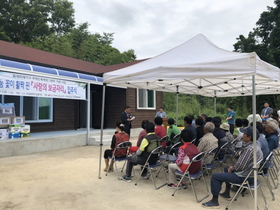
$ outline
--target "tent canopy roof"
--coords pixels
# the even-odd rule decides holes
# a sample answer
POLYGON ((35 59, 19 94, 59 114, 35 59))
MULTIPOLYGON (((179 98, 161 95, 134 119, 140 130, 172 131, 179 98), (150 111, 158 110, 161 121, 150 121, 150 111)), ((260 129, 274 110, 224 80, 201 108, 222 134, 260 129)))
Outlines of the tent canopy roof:
POLYGON ((222 97, 233 96, 252 95, 252 75, 256 75, 256 94, 278 94, 280 90, 280 69, 261 60, 256 53, 240 53, 228 51, 220 48, 215 45, 202 34, 198 35, 184 43, 166 52, 155 57, 134 65, 104 74, 104 83, 121 86, 169 92, 177 92, 189 94, 196 94, 213 97, 213 96, 222 97))

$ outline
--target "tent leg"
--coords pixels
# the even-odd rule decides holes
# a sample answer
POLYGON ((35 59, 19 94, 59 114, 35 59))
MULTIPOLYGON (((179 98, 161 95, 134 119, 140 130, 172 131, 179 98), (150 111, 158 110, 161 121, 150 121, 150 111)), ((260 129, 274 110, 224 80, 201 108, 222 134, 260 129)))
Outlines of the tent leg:
POLYGON ((87 137, 86 144, 89 145, 90 131, 90 118, 91 114, 89 113, 91 113, 90 106, 91 101, 90 94, 90 83, 88 83, 87 86, 87 137))
MULTIPOLYGON (((255 205, 254 209, 256 210, 258 209, 257 202, 257 168, 257 159, 256 155, 257 147, 256 139, 256 135, 253 135, 253 146, 254 150, 253 154, 254 172, 254 190, 255 188, 254 193, 254 207, 255 205)), ((256 134, 256 98, 255 81, 255 75, 252 75, 252 99, 253 117, 253 134, 256 134)))
POLYGON ((98 178, 101 179, 101 168, 102 154, 103 138, 103 130, 104 120, 105 104, 105 95, 106 85, 104 82, 103 87, 102 105, 101 121, 101 126, 100 141, 100 152, 99 156, 100 154, 99 161, 99 173, 98 178))
POLYGON ((176 125, 178 125, 178 96, 179 92, 178 91, 179 86, 176 86, 177 89, 176 94, 176 125))
POLYGON ((214 118, 216 115, 216 95, 214 98, 214 118))

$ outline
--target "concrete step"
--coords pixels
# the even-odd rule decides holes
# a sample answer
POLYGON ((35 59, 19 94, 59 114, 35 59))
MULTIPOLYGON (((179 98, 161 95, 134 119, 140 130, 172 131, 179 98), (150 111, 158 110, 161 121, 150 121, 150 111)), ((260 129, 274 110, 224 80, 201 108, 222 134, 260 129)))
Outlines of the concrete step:
MULTIPOLYGON (((89 139, 89 145, 99 146, 100 144, 100 134, 98 135, 91 135, 89 139)), ((113 134, 111 135, 103 135, 103 140, 102 138, 103 144, 104 145, 110 145, 111 143, 113 134)))

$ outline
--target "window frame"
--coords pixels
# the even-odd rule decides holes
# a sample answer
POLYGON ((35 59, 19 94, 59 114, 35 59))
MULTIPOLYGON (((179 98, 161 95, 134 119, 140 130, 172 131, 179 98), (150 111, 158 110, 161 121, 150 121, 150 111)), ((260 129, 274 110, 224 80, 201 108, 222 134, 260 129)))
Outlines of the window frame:
POLYGON ((146 100, 147 98, 146 103, 146 107, 140 107, 139 104, 139 90, 145 90, 147 92, 148 89, 145 89, 137 88, 137 94, 136 92, 137 96, 136 94, 137 102, 137 109, 142 110, 156 110, 156 91, 154 90, 150 90, 153 91, 153 101, 154 107, 148 107, 148 95, 146 92, 146 100))
MULTIPOLYGON (((49 98, 50 100, 50 118, 48 119, 44 119, 40 120, 39 117, 39 97, 33 97, 31 98, 35 98, 34 105, 35 103, 36 111, 36 120, 25 120, 26 123, 40 123, 53 122, 53 98, 49 98)), ((19 112, 20 116, 25 116, 23 115, 24 107, 24 96, 17 96, 20 97, 20 103, 19 112)), ((4 96, 6 95, 1 95, 1 99, 2 103, 5 103, 5 99, 4 96)))

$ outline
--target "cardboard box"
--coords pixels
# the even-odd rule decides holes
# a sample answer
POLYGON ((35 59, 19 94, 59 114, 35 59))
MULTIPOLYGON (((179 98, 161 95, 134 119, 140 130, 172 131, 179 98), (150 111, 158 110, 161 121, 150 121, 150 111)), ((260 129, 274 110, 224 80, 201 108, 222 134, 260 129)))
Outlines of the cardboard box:
POLYGON ((0 129, 0 140, 8 139, 9 135, 8 137, 8 129, 0 129))
POLYGON ((21 125, 25 124, 25 116, 15 116, 17 117, 12 117, 12 121, 11 119, 12 122, 9 124, 21 124, 21 125))
POLYGON ((8 127, 9 125, 10 123, 11 125, 11 117, 0 117, 0 127, 8 127))
POLYGON ((15 139, 20 138, 20 132, 16 132, 16 133, 9 132, 9 139, 15 139))
POLYGON ((21 136, 20 134, 21 138, 29 138, 30 136, 30 125, 21 125, 21 136))
POLYGON ((12 139, 20 138, 21 129, 21 125, 19 124, 10 124, 9 127, 9 138, 12 139))
POLYGON ((9 127, 9 132, 21 132, 21 125, 19 124, 10 124, 9 127))

